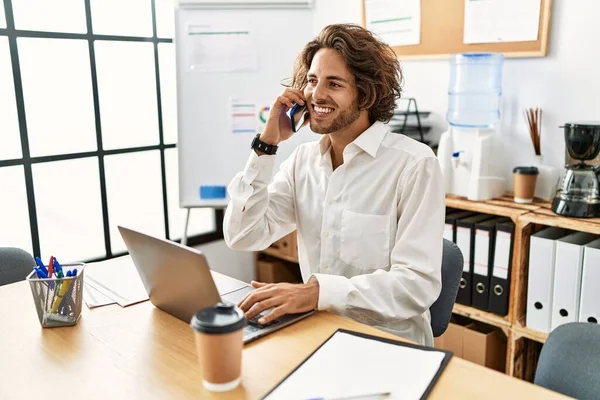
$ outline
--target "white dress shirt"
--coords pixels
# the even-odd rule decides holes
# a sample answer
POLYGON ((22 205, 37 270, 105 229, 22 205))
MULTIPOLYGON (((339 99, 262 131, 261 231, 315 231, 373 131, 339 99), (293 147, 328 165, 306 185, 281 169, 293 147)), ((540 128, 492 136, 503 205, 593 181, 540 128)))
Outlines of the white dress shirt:
POLYGON ((343 150, 343 165, 333 170, 330 152, 331 142, 327 134, 319 141, 300 145, 283 164, 272 180, 275 156, 259 156, 252 150, 243 172, 238 173, 228 187, 231 200, 225 214, 224 238, 232 249, 259 251, 297 228, 299 262, 304 282, 314 275, 320 284, 318 309, 330 311, 385 330, 422 344, 433 346, 429 308, 439 295, 441 288, 441 267, 445 206, 445 192, 439 162, 429 147, 405 136, 388 132, 384 123, 376 122, 343 150))

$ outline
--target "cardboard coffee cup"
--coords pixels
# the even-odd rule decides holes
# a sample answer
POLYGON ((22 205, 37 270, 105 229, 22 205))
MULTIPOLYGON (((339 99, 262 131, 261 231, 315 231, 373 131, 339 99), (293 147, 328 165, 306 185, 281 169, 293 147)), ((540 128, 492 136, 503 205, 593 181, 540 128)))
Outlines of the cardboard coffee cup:
POLYGON ((538 168, 531 166, 518 166, 513 169, 514 191, 514 201, 517 203, 529 203, 533 202, 535 192, 537 177, 539 173, 538 168))
POLYGON ((200 310, 192 317, 191 326, 195 332, 195 340, 198 359, 203 375, 203 386, 210 391, 222 392, 234 389, 239 385, 241 378, 241 365, 243 342, 243 328, 246 322, 243 312, 233 304, 218 303, 217 305, 200 310))

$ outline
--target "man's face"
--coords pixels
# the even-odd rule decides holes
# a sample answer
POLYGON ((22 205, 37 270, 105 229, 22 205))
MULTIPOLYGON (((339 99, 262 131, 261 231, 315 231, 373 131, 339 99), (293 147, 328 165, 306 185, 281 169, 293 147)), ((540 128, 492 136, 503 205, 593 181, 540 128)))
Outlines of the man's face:
POLYGON ((308 105, 310 116, 310 127, 313 132, 321 134, 333 133, 343 129, 358 119, 360 115, 358 107, 358 95, 354 78, 341 55, 332 49, 321 49, 314 56, 307 76, 308 82, 303 91, 308 105))

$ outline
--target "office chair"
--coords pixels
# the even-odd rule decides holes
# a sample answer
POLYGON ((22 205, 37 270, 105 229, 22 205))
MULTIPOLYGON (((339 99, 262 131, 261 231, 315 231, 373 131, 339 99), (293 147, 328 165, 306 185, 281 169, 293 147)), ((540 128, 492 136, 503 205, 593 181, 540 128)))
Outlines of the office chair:
POLYGON ((444 333, 448 326, 452 314, 452 310, 455 302, 462 273, 463 267, 463 256, 457 245, 444 238, 441 276, 442 286, 440 295, 430 308, 431 320, 431 324, 434 337, 439 337, 444 333))
POLYGON ((5 247, 0 247, 0 286, 24 280, 31 271, 35 263, 33 257, 27 252, 19 248, 5 247))
POLYGON ((582 400, 600 398, 600 371, 598 364, 600 357, 600 324, 584 323, 569 323, 558 327, 550 333, 542 349, 535 374, 534 383, 545 388, 582 400))

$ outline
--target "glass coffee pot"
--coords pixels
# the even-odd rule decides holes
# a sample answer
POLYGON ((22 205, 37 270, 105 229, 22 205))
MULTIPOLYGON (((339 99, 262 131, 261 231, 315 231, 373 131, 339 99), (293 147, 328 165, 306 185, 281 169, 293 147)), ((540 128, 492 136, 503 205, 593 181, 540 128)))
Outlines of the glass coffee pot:
POLYGON ((565 176, 552 204, 552 210, 556 213, 564 216, 585 218, 600 217, 600 167, 585 164, 585 161, 594 159, 600 151, 600 122, 582 122, 580 123, 568 123, 564 125, 565 143, 570 156, 579 162, 575 164, 566 165, 565 176))

